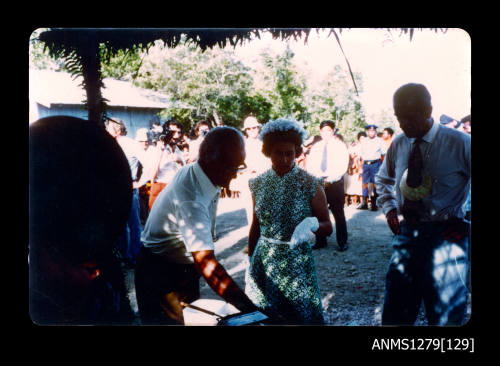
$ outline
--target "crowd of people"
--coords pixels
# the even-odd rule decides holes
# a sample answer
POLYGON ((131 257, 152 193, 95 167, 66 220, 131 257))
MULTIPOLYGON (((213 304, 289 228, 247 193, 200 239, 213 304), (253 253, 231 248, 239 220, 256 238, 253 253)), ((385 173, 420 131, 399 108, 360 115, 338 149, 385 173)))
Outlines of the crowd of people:
POLYGON ((334 120, 321 121, 320 135, 309 137, 300 123, 282 118, 262 124, 252 115, 243 120, 241 130, 225 126, 213 127, 207 120, 198 121, 190 138, 180 123, 172 119, 161 125, 155 121, 150 129, 139 129, 134 139, 128 137, 122 119, 108 117, 103 130, 98 124, 63 116, 44 118, 30 125, 30 313, 36 324, 126 324, 131 321, 132 312, 126 298, 122 266, 134 270, 134 282, 141 324, 182 325, 184 305, 200 298, 200 279, 205 280, 220 297, 244 313, 258 311, 281 324, 324 324, 313 250, 324 248, 334 228, 339 252, 349 249, 349 232, 344 211, 346 206, 356 204, 357 209, 382 210, 394 235, 394 251, 387 274, 382 324, 413 324, 423 299, 429 324, 462 324, 465 314, 469 258, 470 192, 470 115, 459 121, 442 116, 439 123, 433 120, 431 98, 424 85, 406 84, 397 90, 393 99, 394 111, 403 133, 395 136, 391 127, 377 133, 377 125, 370 124, 358 133, 356 141, 348 146, 339 133, 334 120), (244 288, 240 288, 215 256, 217 206, 221 196, 235 197, 244 203, 248 226, 248 263, 244 288), (79 143, 68 145, 76 137, 79 143))

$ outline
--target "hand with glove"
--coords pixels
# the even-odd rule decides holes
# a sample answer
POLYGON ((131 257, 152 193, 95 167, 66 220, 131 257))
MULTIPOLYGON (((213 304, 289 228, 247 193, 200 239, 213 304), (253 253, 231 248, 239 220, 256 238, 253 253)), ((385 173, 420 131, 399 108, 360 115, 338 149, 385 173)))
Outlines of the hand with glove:
POLYGON ((313 241, 313 234, 317 231, 319 227, 319 223, 317 217, 307 217, 298 224, 294 230, 292 237, 290 241, 290 245, 292 248, 302 242, 307 241, 313 241))

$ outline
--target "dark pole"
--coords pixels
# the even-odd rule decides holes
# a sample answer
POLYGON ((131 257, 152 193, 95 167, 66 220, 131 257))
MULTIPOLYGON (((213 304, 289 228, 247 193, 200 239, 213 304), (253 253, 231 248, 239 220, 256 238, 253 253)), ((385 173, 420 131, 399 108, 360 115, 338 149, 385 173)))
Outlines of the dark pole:
POLYGON ((88 119, 99 123, 103 123, 105 107, 102 96, 101 89, 103 86, 101 75, 100 61, 99 44, 95 31, 90 30, 88 33, 88 47, 81 48, 82 52, 82 67, 84 83, 87 97, 88 119))

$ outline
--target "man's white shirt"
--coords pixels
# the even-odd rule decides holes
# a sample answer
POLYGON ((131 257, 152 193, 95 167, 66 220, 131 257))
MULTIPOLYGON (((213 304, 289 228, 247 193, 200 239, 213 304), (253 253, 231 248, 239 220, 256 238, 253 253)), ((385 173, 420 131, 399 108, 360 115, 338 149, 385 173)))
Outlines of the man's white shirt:
POLYGON ((128 161, 131 170, 132 178, 137 174, 139 163, 143 165, 143 173, 138 182, 139 187, 145 184, 149 179, 148 174, 145 174, 145 171, 149 170, 150 162, 149 156, 143 148, 137 141, 130 138, 126 136, 119 136, 116 140, 122 149, 128 161))
POLYGON ((158 196, 152 208, 141 236, 144 246, 150 248, 153 253, 166 256, 168 260, 177 263, 193 263, 191 252, 206 250, 215 250, 211 232, 215 210, 220 194, 221 188, 213 185, 197 162, 182 167, 177 173, 172 181, 158 196))
POLYGON ((327 182, 335 182, 341 179, 347 171, 349 162, 349 153, 346 145, 336 138, 332 138, 327 143, 327 159, 326 170, 323 172, 321 168, 323 153, 325 145, 325 140, 320 141, 313 145, 310 151, 307 161, 307 171, 318 177, 326 177, 327 182))
POLYGON ((381 155, 385 155, 387 149, 385 147, 382 139, 376 136, 372 139, 368 137, 363 140, 360 145, 360 154, 362 159, 366 161, 376 160, 381 159, 381 155))

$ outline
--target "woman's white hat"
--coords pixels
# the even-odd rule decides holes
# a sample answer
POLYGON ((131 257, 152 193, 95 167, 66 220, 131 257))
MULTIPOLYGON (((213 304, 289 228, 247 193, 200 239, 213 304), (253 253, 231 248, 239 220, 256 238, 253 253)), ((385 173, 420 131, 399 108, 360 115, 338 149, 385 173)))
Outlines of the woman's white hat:
POLYGON ((254 127, 260 127, 261 125, 255 117, 251 116, 249 116, 244 120, 243 129, 244 130, 254 127))

